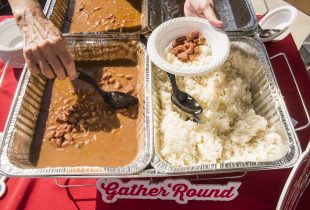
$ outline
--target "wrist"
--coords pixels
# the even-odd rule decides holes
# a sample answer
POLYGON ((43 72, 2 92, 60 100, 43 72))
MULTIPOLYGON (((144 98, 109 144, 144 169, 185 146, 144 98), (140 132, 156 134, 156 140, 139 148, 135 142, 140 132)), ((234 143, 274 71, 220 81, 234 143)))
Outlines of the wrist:
POLYGON ((14 8, 12 12, 16 22, 22 32, 26 26, 27 27, 28 24, 34 20, 40 19, 41 18, 45 18, 45 17, 41 8, 40 5, 35 5, 37 4, 31 5, 32 6, 22 4, 22 5, 19 6, 14 8))
POLYGON ((25 28, 28 27, 29 23, 36 21, 37 21, 42 18, 46 18, 45 17, 42 10, 41 11, 41 7, 24 8, 20 7, 21 8, 18 8, 13 11, 13 15, 17 24, 21 31, 24 31, 25 28))

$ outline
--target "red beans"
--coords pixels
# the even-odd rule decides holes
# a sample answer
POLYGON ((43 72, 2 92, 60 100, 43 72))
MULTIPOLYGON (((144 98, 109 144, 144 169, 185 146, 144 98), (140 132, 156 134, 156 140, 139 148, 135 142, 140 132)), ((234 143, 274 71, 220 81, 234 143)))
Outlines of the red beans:
POLYGON ((192 41, 199 38, 199 34, 200 35, 199 31, 194 30, 194 31, 189 32, 188 36, 187 37, 188 40, 192 41))
POLYGON ((83 114, 82 117, 83 119, 88 120, 86 119, 90 118, 90 114, 91 113, 87 112, 83 114))
POLYGON ((179 60, 186 61, 189 59, 189 54, 188 56, 187 52, 183 52, 179 54, 178 53, 177 57, 179 60))
POLYGON ((59 115, 58 115, 56 119, 56 121, 61 123, 69 121, 68 120, 68 116, 67 116, 63 113, 59 115))
POLYGON ((52 144, 56 146, 56 138, 53 138, 50 140, 52 144))
POLYGON ((70 141, 64 141, 61 145, 61 147, 66 147, 70 145, 70 141))
POLYGON ((194 50, 196 46, 196 44, 192 43, 191 44, 190 42, 189 47, 186 52, 189 56, 190 55, 194 54, 194 50))
POLYGON ((187 37, 185 37, 183 36, 178 38, 173 42, 171 52, 174 55, 180 60, 184 62, 188 61, 189 60, 193 58, 189 55, 198 54, 200 53, 199 47, 198 49, 197 46, 205 44, 205 39, 204 37, 200 37, 200 35, 199 31, 192 31, 188 33, 187 37))
POLYGON ((56 132, 54 129, 53 131, 49 131, 46 136, 47 139, 49 140, 55 137, 56 132))
POLYGON ((65 135, 66 131, 64 130, 60 130, 62 131, 58 131, 55 133, 55 137, 58 138, 63 137, 65 135))
POLYGON ((68 122, 72 124, 75 124, 79 121, 74 117, 69 117, 68 120, 68 122))
POLYGON ((72 125, 68 125, 66 129, 66 131, 67 133, 72 131, 73 127, 72 125))
POLYGON ((57 147, 61 147, 62 145, 62 139, 61 138, 57 138, 56 141, 56 145, 57 147))
POLYGON ((122 84, 118 81, 117 80, 114 84, 114 88, 118 90, 118 89, 122 88, 122 84))
POLYGON ((65 139, 69 141, 74 141, 74 137, 73 139, 72 135, 68 134, 65 134, 64 136, 64 140, 65 139))
POLYGON ((114 78, 110 78, 108 81, 108 84, 114 84, 116 80, 114 78))

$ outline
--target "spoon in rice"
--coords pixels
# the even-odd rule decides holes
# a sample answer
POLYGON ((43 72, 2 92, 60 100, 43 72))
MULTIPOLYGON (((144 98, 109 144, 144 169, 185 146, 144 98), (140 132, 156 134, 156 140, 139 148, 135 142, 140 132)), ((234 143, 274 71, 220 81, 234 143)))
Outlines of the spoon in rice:
POLYGON ((198 116, 202 113, 203 109, 202 108, 199 104, 193 97, 186 93, 180 90, 177 85, 175 75, 171 74, 167 72, 168 78, 170 79, 173 91, 171 98, 172 102, 181 110, 194 116, 194 121, 198 122, 199 124, 200 119, 196 117, 198 116))

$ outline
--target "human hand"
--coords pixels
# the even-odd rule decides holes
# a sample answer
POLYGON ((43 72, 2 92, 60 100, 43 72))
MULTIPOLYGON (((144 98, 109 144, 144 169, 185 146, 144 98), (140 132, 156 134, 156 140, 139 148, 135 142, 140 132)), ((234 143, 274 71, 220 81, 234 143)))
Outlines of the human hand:
POLYGON ((43 75, 50 79, 56 77, 61 80, 65 79, 68 76, 71 80, 75 79, 76 71, 74 62, 68 51, 66 49, 66 43, 60 31, 56 28, 52 22, 45 17, 40 8, 35 7, 33 8, 28 8, 28 7, 17 15, 14 14, 17 23, 19 27, 22 32, 24 40, 24 55, 28 68, 33 74, 37 74, 41 71, 43 75))
POLYGON ((205 18, 214 26, 220 28, 224 26, 223 22, 222 22, 219 20, 217 18, 214 11, 214 7, 213 0, 186 0, 185 4, 184 5, 184 10, 185 16, 191 16, 205 18))

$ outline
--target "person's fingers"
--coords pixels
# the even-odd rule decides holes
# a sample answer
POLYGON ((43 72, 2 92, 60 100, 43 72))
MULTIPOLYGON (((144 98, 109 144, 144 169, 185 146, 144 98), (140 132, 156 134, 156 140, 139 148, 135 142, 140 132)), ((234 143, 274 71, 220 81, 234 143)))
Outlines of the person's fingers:
POLYGON ((76 69, 75 64, 72 58, 68 52, 67 51, 63 51, 58 54, 58 55, 62 63, 66 70, 66 72, 68 76, 71 80, 74 80, 76 77, 76 69))
POLYGON ((197 13, 197 17, 204 18, 205 18, 204 14, 202 13, 197 13))
POLYGON ((207 20, 214 26, 220 28, 222 28, 224 26, 223 22, 222 22, 219 20, 217 18, 212 7, 207 7, 204 11, 204 15, 207 20))
POLYGON ((47 62, 43 59, 42 60, 38 60, 40 61, 38 62, 41 70, 43 74, 44 75, 49 79, 53 79, 55 76, 55 74, 47 62))
POLYGON ((39 65, 43 74, 47 77, 47 78, 52 79, 55 77, 55 74, 48 63, 47 63, 45 59, 41 59, 43 60, 39 60, 39 65))
POLYGON ((48 78, 51 79, 55 77, 55 75, 49 64, 47 62, 43 56, 41 56, 39 49, 36 47, 33 51, 34 58, 37 62, 40 68, 42 73, 48 78))
POLYGON ((186 1, 186 5, 184 7, 184 12, 185 16, 192 17, 197 17, 204 18, 204 15, 197 12, 192 6, 189 1, 186 1))
POLYGON ((200 1, 193 1, 187 0, 184 5, 184 12, 186 16, 194 16, 208 19, 208 20, 213 26, 221 28, 225 25, 219 20, 217 18, 214 12, 214 8, 213 1, 204 1, 206 0, 200 1))
POLYGON ((24 55, 27 67, 27 68, 32 74, 36 74, 40 73, 40 69, 38 67, 34 57, 31 49, 25 49, 24 51, 24 55))
POLYGON ((189 7, 191 7, 188 0, 186 2, 185 0, 184 7, 184 12, 185 16, 191 16, 192 12, 191 14, 191 8, 189 7))
POLYGON ((190 3, 190 1, 186 1, 184 5, 184 12, 185 16, 193 17, 197 16, 197 14, 195 10, 190 3))
POLYGON ((50 65, 52 68, 52 69, 58 78, 59 80, 63 80, 66 78, 66 74, 64 69, 61 63, 58 58, 52 50, 52 49, 49 44, 50 43, 45 43, 45 44, 40 46, 40 48, 39 48, 41 53, 45 59, 50 65))
POLYGON ((40 73, 40 69, 38 68, 37 64, 36 64, 29 60, 26 60, 27 69, 33 74, 37 74, 40 73))
POLYGON ((56 54, 64 67, 68 76, 71 80, 74 80, 76 77, 76 69, 75 64, 71 56, 68 51, 67 51, 65 47, 65 43, 62 41, 58 41, 54 46, 53 44, 54 51, 55 49, 56 54))
POLYGON ((193 10, 187 10, 186 12, 184 11, 186 16, 189 17, 196 17, 199 15, 193 10))

